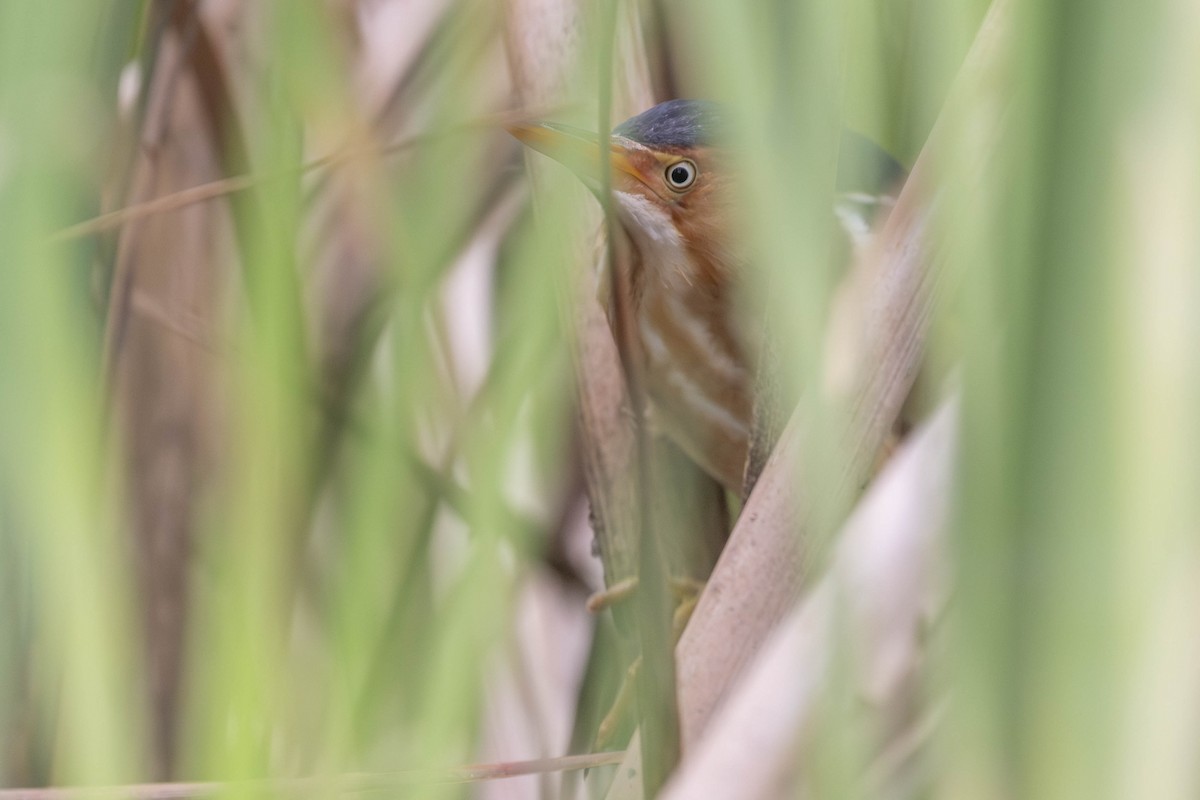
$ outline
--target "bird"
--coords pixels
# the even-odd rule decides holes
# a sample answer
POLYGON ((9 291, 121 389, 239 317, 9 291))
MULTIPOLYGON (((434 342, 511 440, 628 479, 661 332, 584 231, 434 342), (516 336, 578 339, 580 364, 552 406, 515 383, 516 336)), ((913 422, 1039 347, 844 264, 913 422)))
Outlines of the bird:
MULTIPOLYGON (((727 140, 727 108, 710 100, 676 99, 665 101, 617 125, 610 133, 608 158, 612 208, 635 253, 621 299, 633 328, 632 339, 654 425, 718 483, 739 496, 747 492, 747 468, 756 434, 756 388, 763 346, 739 307, 749 265, 736 230, 738 193, 735 161, 727 140)), ((838 173, 839 204, 830 215, 841 222, 853 244, 860 244, 870 229, 870 218, 881 203, 880 188, 895 184, 904 171, 890 155, 864 137, 848 132, 843 137, 838 173)), ((508 131, 527 146, 568 166, 598 197, 604 189, 599 135, 548 121, 509 124, 508 131)), ((618 321, 601 282, 601 298, 616 336, 618 321)))

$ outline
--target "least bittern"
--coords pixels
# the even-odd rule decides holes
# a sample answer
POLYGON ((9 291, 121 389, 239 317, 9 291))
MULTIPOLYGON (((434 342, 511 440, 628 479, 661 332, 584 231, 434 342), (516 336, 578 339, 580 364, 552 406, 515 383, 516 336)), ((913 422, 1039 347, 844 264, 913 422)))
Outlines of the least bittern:
MULTIPOLYGON (((636 252, 636 265, 625 283, 629 296, 621 298, 633 322, 637 356, 656 426, 673 439, 688 456, 730 491, 742 493, 754 422, 752 390, 758 353, 738 320, 735 302, 745 263, 732 228, 736 193, 731 161, 722 143, 721 109, 711 102, 672 99, 622 123, 612 131, 609 148, 613 207, 636 252)), ((866 233, 879 190, 900 173, 899 166, 879 148, 852 134, 844 138, 838 190, 842 200, 835 212, 853 239, 866 233)), ((597 135, 548 123, 510 126, 510 131, 525 144, 567 165, 598 193, 601 152, 597 135)))
MULTIPOLYGON (((634 251, 623 280, 612 282, 622 294, 617 303, 605 303, 615 338, 627 345, 627 357, 638 359, 637 371, 657 428, 667 434, 699 466, 733 494, 747 493, 775 433, 780 398, 770 398, 764 415, 763 397, 755 397, 755 386, 779 385, 758 375, 764 338, 762 325, 748 326, 739 312, 746 263, 734 228, 738 193, 731 155, 723 144, 721 108, 705 101, 674 100, 663 103, 618 125, 611 133, 606 160, 598 135, 549 123, 514 125, 509 130, 525 144, 569 166, 605 204, 601 166, 608 161, 612 208, 634 251)), ((856 245, 868 232, 878 199, 876 192, 901 172, 894 160, 859 136, 843 137, 836 216, 856 245)), ((612 708, 598 728, 596 746, 607 740, 630 701, 633 681, 627 678, 612 708)), ((638 581, 632 576, 593 597, 588 606, 595 609, 624 597, 638 581)), ((677 607, 674 628, 677 636, 696 601, 694 596, 677 607)), ((601 302, 611 282, 601 281, 601 302)))

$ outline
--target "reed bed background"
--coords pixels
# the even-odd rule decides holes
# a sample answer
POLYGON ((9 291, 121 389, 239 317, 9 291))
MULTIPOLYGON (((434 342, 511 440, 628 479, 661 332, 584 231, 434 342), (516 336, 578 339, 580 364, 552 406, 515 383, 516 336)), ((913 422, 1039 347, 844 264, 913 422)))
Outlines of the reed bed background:
POLYGON ((1200 794, 1200 337, 1200 7, 1188 0, 792 1, 652 0, 0 0, 0 799, 106 796, 691 797, 1191 798, 1200 794), (595 299, 602 210, 569 173, 522 150, 503 128, 510 121, 552 118, 594 131, 673 96, 716 98, 728 107, 745 199, 738 228, 754 258, 747 289, 761 303, 800 404, 746 507, 695 482, 695 469, 666 452, 643 464, 612 336, 595 299), (838 134, 847 126, 876 139, 912 173, 873 245, 845 264, 829 228, 838 134), (651 527, 667 551, 733 534, 676 649, 655 596, 667 577, 642 575, 642 600, 596 616, 583 608, 589 594, 639 570, 639 531, 651 527), (614 741, 596 749, 596 731, 637 653, 679 690, 645 688, 614 741))

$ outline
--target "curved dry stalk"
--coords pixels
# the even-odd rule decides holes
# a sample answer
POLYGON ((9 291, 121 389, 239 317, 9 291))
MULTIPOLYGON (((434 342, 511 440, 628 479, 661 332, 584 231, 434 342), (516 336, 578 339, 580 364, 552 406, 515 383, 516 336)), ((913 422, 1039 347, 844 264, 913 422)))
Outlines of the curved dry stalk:
MULTIPOLYGON (((945 266, 930 248, 929 230, 938 198, 934 175, 945 143, 940 142, 948 113, 954 113, 963 97, 971 97, 985 71, 994 63, 1003 26, 1003 3, 998 3, 984 23, 943 113, 875 244, 856 269, 871 282, 850 313, 870 316, 854 327, 862 333, 852 352, 858 374, 849 382, 851 419, 843 441, 853 470, 840 477, 844 491, 864 484, 913 384, 922 362, 937 284, 945 266)), ((739 522, 680 645, 680 700, 685 744, 696 739, 722 696, 802 588, 794 532, 806 522, 794 478, 800 460, 799 420, 793 418, 739 522)))
POLYGON ((865 684, 858 688, 873 710, 883 711, 904 704, 921 661, 920 633, 927 614, 944 600, 937 561, 952 490, 957 421, 956 404, 950 403, 914 435, 883 472, 843 527, 830 572, 773 632, 723 706, 714 715, 706 731, 662 796, 671 800, 714 797, 762 798, 778 796, 778 789, 794 779, 798 753, 802 754, 827 679, 828 661, 837 646, 836 620, 848 618, 862 663, 855 665, 865 684), (843 606, 848 617, 838 616, 843 606))

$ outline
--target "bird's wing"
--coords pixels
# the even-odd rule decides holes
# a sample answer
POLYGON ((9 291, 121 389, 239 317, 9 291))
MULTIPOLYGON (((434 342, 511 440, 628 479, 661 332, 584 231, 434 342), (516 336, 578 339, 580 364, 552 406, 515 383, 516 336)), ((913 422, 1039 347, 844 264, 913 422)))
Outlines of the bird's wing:
POLYGON ((840 194, 894 195, 908 173, 900 163, 875 142, 854 131, 845 130, 841 138, 835 190, 840 194))

